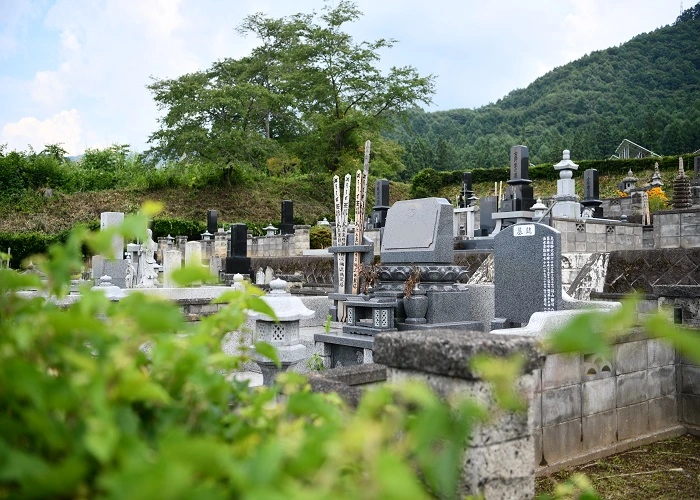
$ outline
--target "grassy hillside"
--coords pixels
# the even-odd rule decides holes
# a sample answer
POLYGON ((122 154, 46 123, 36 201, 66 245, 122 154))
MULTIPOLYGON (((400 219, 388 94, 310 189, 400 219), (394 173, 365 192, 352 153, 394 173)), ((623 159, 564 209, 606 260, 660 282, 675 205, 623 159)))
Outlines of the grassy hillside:
MULTIPOLYGON (((263 182, 234 187, 172 188, 145 191, 129 190, 108 190, 67 194, 58 193, 48 198, 39 192, 27 192, 20 198, 0 206, 0 232, 13 232, 36 231, 52 234, 68 229, 79 223, 87 223, 99 219, 100 213, 106 211, 135 212, 146 199, 163 202, 165 209, 161 216, 179 218, 195 221, 206 221, 207 209, 219 209, 219 220, 223 223, 245 222, 257 226, 279 222, 281 201, 287 199, 294 200, 294 214, 297 221, 312 224, 324 217, 333 219, 333 195, 332 180, 330 176, 316 177, 312 180, 301 176, 293 178, 271 178, 263 182)), ((392 202, 408 197, 409 185, 392 182, 390 188, 392 202)), ((368 207, 374 206, 374 190, 370 187, 368 194, 368 207)), ((375 182, 371 179, 370 186, 375 182)))

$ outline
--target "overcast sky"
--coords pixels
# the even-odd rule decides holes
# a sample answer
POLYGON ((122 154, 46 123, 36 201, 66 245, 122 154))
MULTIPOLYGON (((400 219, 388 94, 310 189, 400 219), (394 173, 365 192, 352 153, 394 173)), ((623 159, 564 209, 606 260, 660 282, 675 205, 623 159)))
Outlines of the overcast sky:
MULTIPOLYGON (((0 144, 7 143, 9 149, 26 150, 28 143, 40 151, 46 143, 63 143, 70 154, 79 154, 87 147, 106 147, 113 143, 130 144, 135 151, 145 151, 147 137, 157 129, 158 111, 146 87, 151 77, 170 78, 208 67, 217 59, 247 55, 256 40, 238 36, 234 29, 247 15, 261 11, 275 17, 322 9, 324 0, 0 0, 0 144)), ((364 17, 347 28, 356 41, 395 37, 399 42, 393 49, 381 53, 383 67, 413 65, 422 74, 437 75, 434 103, 428 110, 474 108, 493 102, 515 89, 522 88, 550 70, 596 50, 618 45, 641 33, 673 23, 681 10, 678 0, 356 0, 364 17)))

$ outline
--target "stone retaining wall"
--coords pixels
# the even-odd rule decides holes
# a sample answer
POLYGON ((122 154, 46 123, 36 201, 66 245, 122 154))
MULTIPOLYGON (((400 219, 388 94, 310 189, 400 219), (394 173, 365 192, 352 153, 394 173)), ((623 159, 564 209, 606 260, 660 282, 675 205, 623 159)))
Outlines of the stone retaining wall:
POLYGON ((581 463, 597 457, 608 455, 639 444, 639 440, 646 438, 655 440, 666 434, 681 434, 685 432, 678 419, 677 360, 672 347, 658 339, 646 339, 638 332, 613 346, 611 356, 551 354, 547 356, 541 371, 535 375, 537 382, 533 405, 536 410, 534 419, 535 463, 543 469, 539 472, 551 472, 574 463, 581 463))
POLYGON ((643 246, 643 225, 612 220, 590 219, 568 219, 552 218, 552 227, 561 232, 562 253, 594 253, 609 252, 619 250, 641 250, 643 246))

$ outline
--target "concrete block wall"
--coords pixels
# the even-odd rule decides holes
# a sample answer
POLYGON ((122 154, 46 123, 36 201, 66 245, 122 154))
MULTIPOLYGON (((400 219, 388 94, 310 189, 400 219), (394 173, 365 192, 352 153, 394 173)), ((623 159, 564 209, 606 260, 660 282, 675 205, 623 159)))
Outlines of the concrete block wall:
POLYGON ((654 225, 653 238, 655 248, 693 248, 700 247, 700 207, 677 210, 656 211, 653 215, 653 221, 654 225))
POLYGON ((679 366, 680 375, 678 380, 680 401, 679 410, 681 420, 691 433, 695 435, 700 435, 700 365, 681 358, 679 366))
MULTIPOLYGON (((642 338, 634 334, 627 340, 614 345, 609 358, 595 354, 583 355, 549 354, 537 375, 533 406, 537 409, 534 420, 535 464, 548 472, 570 465, 613 453, 638 444, 640 439, 648 438, 653 441, 661 433, 685 433, 679 424, 676 355, 673 348, 661 340, 642 338)), ((689 409, 700 400, 700 395, 689 394, 689 409)), ((695 381, 700 382, 700 373, 695 381)))
POLYGON ((594 253, 609 252, 617 250, 641 250, 643 246, 643 226, 639 224, 626 223, 613 220, 591 219, 568 219, 552 218, 552 226, 561 232, 562 253, 594 253))
POLYGON ((247 251, 248 257, 285 257, 302 256, 305 250, 310 250, 310 240, 309 238, 310 226, 304 225, 295 225, 295 234, 254 237, 249 235, 247 245, 247 251))

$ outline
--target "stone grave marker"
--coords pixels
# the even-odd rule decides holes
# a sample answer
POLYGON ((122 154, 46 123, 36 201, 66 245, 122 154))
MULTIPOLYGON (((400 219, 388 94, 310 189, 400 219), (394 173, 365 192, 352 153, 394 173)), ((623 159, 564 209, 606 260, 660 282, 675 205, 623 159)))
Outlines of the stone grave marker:
MULTIPOLYGON (((100 218, 100 229, 102 230, 122 224, 124 221, 124 213, 120 212, 102 212, 100 218)), ((122 260, 124 257, 124 241, 123 237, 117 235, 112 239, 113 255, 111 258, 118 260, 122 260)))
POLYGON ((283 200, 281 203, 281 215, 280 234, 294 234, 294 230, 293 201, 289 200, 283 200))
POLYGON ((371 219, 372 226, 375 228, 383 228, 386 224, 386 215, 390 207, 389 194, 389 181, 386 179, 381 179, 376 181, 375 186, 375 205, 372 212, 371 219))
POLYGON ((417 263, 452 264, 454 255, 454 246, 452 232, 453 207, 445 198, 425 198, 419 199, 399 201, 394 204, 388 212, 386 225, 381 245, 381 261, 386 264, 397 263, 417 263))
POLYGON ((208 210, 207 215, 207 232, 215 235, 218 231, 218 210, 208 210))
POLYGON ((501 203, 500 212, 528 211, 535 202, 533 195, 533 189, 531 185, 531 180, 527 179, 529 166, 529 152, 526 146, 519 145, 511 147, 510 162, 510 179, 506 182, 509 186, 507 192, 507 198, 501 203))
POLYGON ((561 235, 558 231, 546 225, 535 223, 520 223, 509 227, 497 234, 494 239, 495 293, 495 322, 506 320, 494 326, 500 327, 509 326, 509 322, 519 326, 528 322, 532 314, 536 312, 559 310, 562 299, 561 256, 561 235))
POLYGON ((233 274, 239 273, 243 275, 251 276, 250 259, 247 255, 247 251, 248 237, 246 224, 239 223, 230 225, 231 237, 230 253, 226 260, 226 274, 233 274))
POLYGON ((584 171, 584 176, 583 180, 584 184, 584 197, 580 204, 584 207, 583 212, 583 216, 587 218, 592 217, 599 218, 603 218, 602 208, 599 206, 603 203, 599 198, 599 172, 595 169, 588 169, 584 171))

